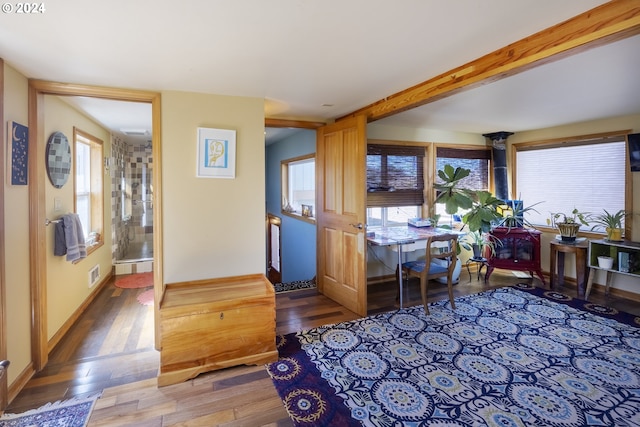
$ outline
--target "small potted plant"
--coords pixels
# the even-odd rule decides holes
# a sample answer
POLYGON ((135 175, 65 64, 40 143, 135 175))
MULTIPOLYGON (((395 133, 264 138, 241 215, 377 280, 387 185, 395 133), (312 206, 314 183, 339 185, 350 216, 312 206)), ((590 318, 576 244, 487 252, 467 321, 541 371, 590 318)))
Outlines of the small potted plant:
POLYGON ((574 243, 576 239, 579 230, 582 225, 587 226, 589 225, 588 218, 588 213, 578 211, 576 207, 569 214, 565 213, 551 213, 551 217, 546 220, 548 224, 558 229, 562 241, 568 243, 574 243))
POLYGON ((495 255, 496 247, 502 245, 501 241, 488 233, 483 233, 480 231, 473 231, 465 235, 460 241, 460 246, 465 249, 472 251, 472 259, 480 259, 495 255))
POLYGON ((620 210, 614 213, 610 213, 604 208, 602 213, 590 215, 588 219, 590 223, 595 224, 591 229, 593 231, 600 228, 604 228, 607 234, 607 241, 621 241, 624 221, 627 217, 633 213, 624 210, 620 210))
POLYGON ((510 204, 511 210, 510 215, 505 217, 500 224, 500 226, 510 228, 522 228, 526 227, 531 228, 535 228, 535 226, 529 222, 527 220, 523 215, 529 211, 539 213, 534 207, 544 202, 538 202, 528 206, 524 208, 524 204, 522 200, 512 200, 510 204))

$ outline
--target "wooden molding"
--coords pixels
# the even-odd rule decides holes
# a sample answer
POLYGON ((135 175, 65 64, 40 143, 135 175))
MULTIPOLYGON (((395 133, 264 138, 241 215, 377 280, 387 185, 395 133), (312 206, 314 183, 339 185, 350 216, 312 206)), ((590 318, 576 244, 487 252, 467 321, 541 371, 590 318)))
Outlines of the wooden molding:
POLYGON ((295 128, 312 129, 316 129, 322 127, 327 123, 321 122, 317 122, 297 120, 278 119, 272 118, 265 118, 265 127, 280 128, 295 128))
POLYGON ((363 115, 371 122, 423 105, 484 84, 491 83, 541 65, 599 46, 640 34, 640 2, 627 0, 613 0, 559 24, 541 31, 456 68, 341 117, 336 120, 363 115))

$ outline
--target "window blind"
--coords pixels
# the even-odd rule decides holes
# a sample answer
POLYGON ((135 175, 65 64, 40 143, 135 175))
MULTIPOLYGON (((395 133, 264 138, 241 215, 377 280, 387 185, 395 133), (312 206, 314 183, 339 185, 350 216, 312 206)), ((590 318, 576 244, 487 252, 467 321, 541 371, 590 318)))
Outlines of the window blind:
POLYGON ((424 204, 424 147, 380 145, 367 145, 367 206, 372 207, 416 206, 424 204))
POLYGON ((527 212, 527 221, 537 225, 546 225, 546 220, 552 212, 570 213, 575 207, 581 212, 600 213, 604 209, 612 213, 625 208, 625 140, 616 142, 596 143, 577 145, 568 145, 518 151, 516 155, 517 169, 516 185, 518 194, 524 201, 524 206, 539 202, 544 202, 535 208, 540 212, 527 212))
MULTIPOLYGON (((474 190, 489 190, 489 186, 491 151, 488 149, 462 149, 443 147, 438 147, 436 151, 436 169, 441 170, 448 164, 455 168, 460 167, 471 170, 470 175, 465 178, 461 181, 461 187, 468 188, 474 190)), ((441 181, 436 175, 436 179, 439 183, 441 181)))

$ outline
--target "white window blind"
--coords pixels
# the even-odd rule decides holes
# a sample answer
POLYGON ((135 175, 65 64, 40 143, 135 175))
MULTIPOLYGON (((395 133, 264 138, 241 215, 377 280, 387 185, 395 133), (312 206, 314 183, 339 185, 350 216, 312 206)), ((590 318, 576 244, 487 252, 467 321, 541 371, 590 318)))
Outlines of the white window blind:
MULTIPOLYGON (((581 212, 600 213, 605 209, 612 213, 625 208, 625 140, 614 142, 596 143, 548 148, 538 147, 527 150, 518 150, 516 156, 517 167, 516 172, 517 197, 522 199, 525 207, 538 202, 544 202, 534 208, 540 213, 526 212, 526 219, 534 225, 544 225, 551 212, 570 213, 575 207, 581 212)), ((583 230, 591 229, 583 226, 583 230)))

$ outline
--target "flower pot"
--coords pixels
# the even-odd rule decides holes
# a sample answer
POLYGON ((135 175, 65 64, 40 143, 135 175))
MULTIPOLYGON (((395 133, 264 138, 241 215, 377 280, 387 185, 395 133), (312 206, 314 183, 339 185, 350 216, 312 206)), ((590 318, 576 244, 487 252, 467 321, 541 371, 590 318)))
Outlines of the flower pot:
POLYGON ((611 228, 607 227, 606 229, 607 235, 607 240, 612 241, 622 241, 622 229, 620 228, 611 228))
POLYGON ((556 223, 556 227, 557 227, 561 236, 561 240, 565 242, 575 242, 578 232, 580 228, 580 224, 576 223, 556 223))
POLYGON ((607 269, 611 269, 613 266, 613 261, 614 261, 612 257, 604 256, 598 256, 598 265, 600 268, 607 269))

